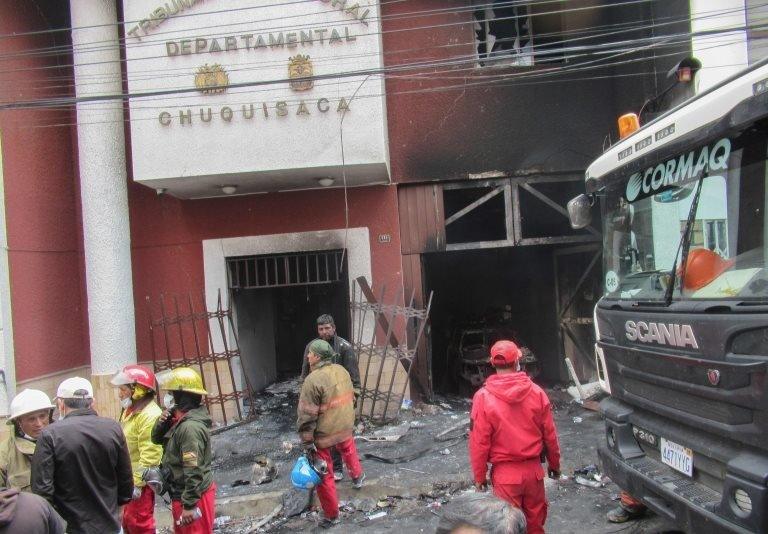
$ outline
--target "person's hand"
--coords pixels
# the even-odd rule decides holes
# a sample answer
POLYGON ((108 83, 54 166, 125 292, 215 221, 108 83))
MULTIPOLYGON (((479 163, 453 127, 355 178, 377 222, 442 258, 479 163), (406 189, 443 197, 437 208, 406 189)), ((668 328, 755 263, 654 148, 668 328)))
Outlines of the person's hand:
POLYGON ((314 443, 315 442, 308 442, 306 443, 302 443, 302 448, 305 453, 309 454, 313 454, 317 452, 317 449, 314 443))
POLYGON ((184 509, 178 522, 181 525, 189 525, 197 519, 196 514, 196 509, 188 510, 184 509))
POLYGON ((172 412, 168 409, 164 409, 159 417, 159 419, 161 423, 165 423, 170 416, 172 412))
POLYGON ((559 479, 561 475, 561 471, 548 468, 548 477, 552 479, 557 480, 559 479))
POLYGON ((142 489, 134 486, 133 490, 132 499, 135 500, 141 498, 142 493, 142 489))
POLYGON ((482 483, 477 482, 476 481, 474 485, 476 490, 480 492, 483 492, 487 491, 488 487, 487 481, 480 482, 482 483))

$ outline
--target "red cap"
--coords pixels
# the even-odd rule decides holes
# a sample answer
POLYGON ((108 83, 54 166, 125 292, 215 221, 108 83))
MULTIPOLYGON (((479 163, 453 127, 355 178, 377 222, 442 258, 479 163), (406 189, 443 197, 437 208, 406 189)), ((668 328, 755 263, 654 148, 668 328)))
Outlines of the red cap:
POLYGON ((493 367, 502 366, 510 366, 516 363, 520 358, 522 353, 518 346, 514 342, 507 340, 499 340, 490 348, 490 362, 493 367))

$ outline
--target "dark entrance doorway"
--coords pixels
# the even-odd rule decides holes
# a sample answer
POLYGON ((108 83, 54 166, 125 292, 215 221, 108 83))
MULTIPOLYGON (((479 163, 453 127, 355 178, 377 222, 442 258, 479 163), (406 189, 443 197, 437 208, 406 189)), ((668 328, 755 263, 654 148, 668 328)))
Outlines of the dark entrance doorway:
POLYGON ((567 353, 573 361, 575 352, 582 370, 588 375, 588 351, 594 341, 590 338, 591 324, 591 310, 599 294, 599 270, 591 261, 596 251, 594 245, 572 250, 573 254, 562 254, 570 248, 562 245, 513 247, 428 254, 423 255, 426 287, 435 294, 431 313, 431 356, 433 385, 437 391, 467 395, 475 389, 468 379, 460 361, 476 356, 473 351, 483 351, 482 358, 487 358, 487 345, 501 338, 514 336, 518 342, 531 351, 538 361, 538 382, 553 383, 568 380, 562 357, 567 353))
POLYGON ((276 381, 296 376, 300 373, 304 347, 316 334, 316 318, 323 313, 329 313, 334 317, 339 334, 346 338, 349 322, 349 287, 345 258, 341 250, 325 251, 228 259, 228 270, 241 351, 252 387, 258 391, 276 381))

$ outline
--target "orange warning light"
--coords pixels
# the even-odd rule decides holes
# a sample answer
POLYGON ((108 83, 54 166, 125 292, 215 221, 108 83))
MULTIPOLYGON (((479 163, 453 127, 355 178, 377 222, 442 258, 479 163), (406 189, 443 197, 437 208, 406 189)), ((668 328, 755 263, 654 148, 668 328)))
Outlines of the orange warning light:
POLYGON ((638 115, 634 113, 627 113, 618 118, 618 126, 620 139, 624 139, 636 131, 640 128, 638 115))

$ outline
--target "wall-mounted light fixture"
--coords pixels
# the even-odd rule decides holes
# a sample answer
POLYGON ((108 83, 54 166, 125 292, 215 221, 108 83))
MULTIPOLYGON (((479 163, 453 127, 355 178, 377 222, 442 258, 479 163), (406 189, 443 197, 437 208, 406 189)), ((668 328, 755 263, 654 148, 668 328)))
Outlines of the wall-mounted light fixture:
POLYGON ((227 194, 225 195, 230 195, 234 194, 237 190, 237 186, 233 185, 222 185, 221 188, 222 193, 227 194))
POLYGON ((328 187, 334 184, 335 180, 333 178, 327 177, 322 177, 324 178, 320 178, 317 180, 319 184, 320 185, 324 187, 328 187))

